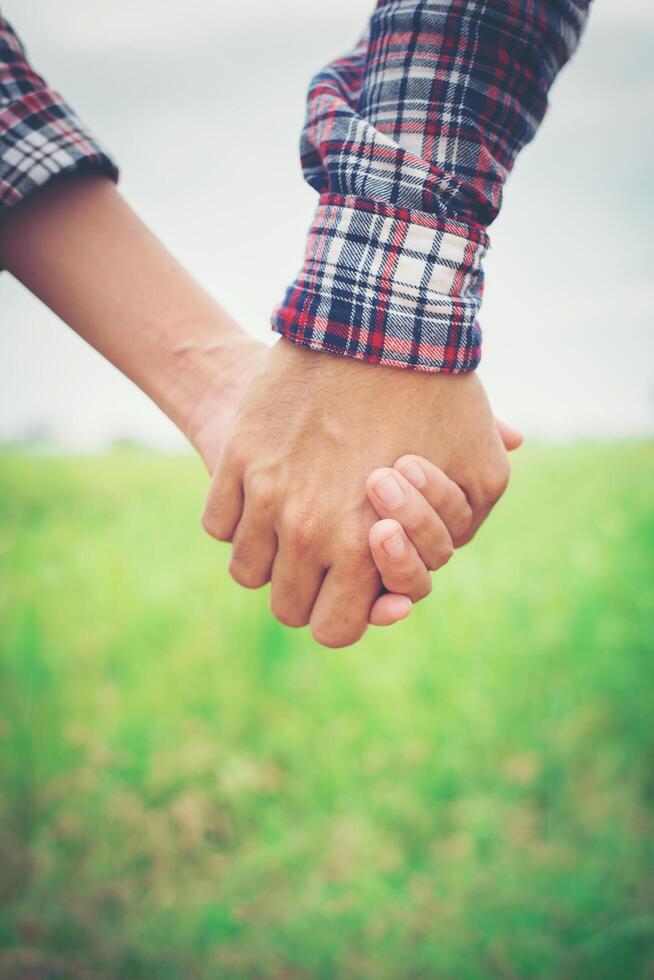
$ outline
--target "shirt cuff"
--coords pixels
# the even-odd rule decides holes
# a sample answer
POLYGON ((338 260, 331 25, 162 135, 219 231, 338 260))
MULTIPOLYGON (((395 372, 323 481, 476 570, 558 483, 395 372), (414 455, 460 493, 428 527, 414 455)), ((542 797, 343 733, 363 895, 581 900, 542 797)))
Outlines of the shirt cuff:
POLYGON ((78 171, 93 171, 105 174, 113 180, 118 180, 118 169, 108 154, 71 109, 57 93, 45 87, 30 92, 0 109, 0 209, 18 203, 55 176, 78 171))
POLYGON ((476 319, 483 292, 482 261, 490 241, 482 228, 361 198, 328 194, 322 196, 309 234, 304 266, 271 319, 274 330, 298 345, 390 366, 435 372, 458 373, 474 370, 481 360, 481 332, 476 319))

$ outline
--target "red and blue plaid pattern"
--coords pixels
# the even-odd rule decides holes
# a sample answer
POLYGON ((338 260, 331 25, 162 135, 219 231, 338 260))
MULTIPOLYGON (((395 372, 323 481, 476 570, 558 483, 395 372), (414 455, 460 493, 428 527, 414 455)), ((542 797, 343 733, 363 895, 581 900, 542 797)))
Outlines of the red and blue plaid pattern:
POLYGON ((33 71, 27 62, 23 47, 7 22, 0 17, 0 208, 16 204, 56 175, 83 170, 103 172, 115 180, 118 174, 116 166, 102 147, 89 133, 87 128, 58 94, 49 89, 43 79, 33 71))
POLYGON ((503 184, 520 149, 533 137, 546 110, 548 89, 578 42, 591 0, 379 0, 367 34, 351 54, 332 63, 312 80, 301 150, 304 177, 321 195, 309 236, 303 268, 273 315, 273 328, 292 341, 308 347, 398 367, 455 373, 474 369, 480 360, 481 336, 477 318, 483 291, 482 260, 489 243, 485 230, 500 210, 503 184))

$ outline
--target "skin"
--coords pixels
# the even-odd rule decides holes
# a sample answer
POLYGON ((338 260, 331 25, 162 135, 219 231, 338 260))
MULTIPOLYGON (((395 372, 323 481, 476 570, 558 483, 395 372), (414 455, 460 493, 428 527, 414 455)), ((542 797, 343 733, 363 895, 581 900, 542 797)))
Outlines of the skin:
POLYGON ((91 345, 135 383, 189 436, 209 466, 213 463, 233 415, 234 402, 241 396, 254 372, 261 346, 249 339, 229 315, 183 269, 129 207, 110 180, 93 174, 58 178, 20 204, 3 212, 0 222, 0 263, 91 345), (218 414, 211 433, 205 425, 201 445, 193 440, 210 402, 218 414))
MULTIPOLYGON (((17 206, 4 212, 0 220, 0 266, 8 270, 77 332, 153 399, 190 440, 201 456, 209 472, 213 472, 240 402, 253 379, 267 368, 267 348, 248 337, 219 305, 191 278, 132 211, 110 181, 94 174, 59 178, 17 206)), ((417 549, 400 564, 387 553, 383 529, 391 526, 386 520, 371 538, 372 557, 378 564, 377 595, 369 607, 370 622, 386 626, 410 614, 411 597, 420 597, 412 581, 427 574, 417 549), (406 581, 405 595, 395 594, 393 583, 406 581), (382 579, 388 592, 379 596, 382 579)), ((277 575, 274 586, 276 605, 283 580, 277 575)), ((362 501, 363 478, 354 491, 358 502, 362 501)), ((411 514, 398 511, 395 519, 411 521, 411 514)), ((366 533, 373 513, 370 507, 366 520, 366 533)))
MULTIPOLYGON (((443 566, 451 555, 455 540, 464 538, 472 520, 472 510, 460 488, 430 461, 417 456, 402 456, 396 461, 393 469, 382 469, 372 472, 366 482, 368 499, 382 520, 375 523, 369 532, 369 543, 373 559, 389 594, 387 603, 377 600, 371 613, 370 622, 374 625, 386 625, 397 619, 403 610, 407 616, 411 606, 397 602, 399 595, 416 602, 431 591, 430 572, 443 566), (402 489, 404 495, 390 506, 376 488, 391 475, 402 489)), ((507 451, 513 451, 522 444, 522 434, 496 418, 497 429, 507 451)))
MULTIPOLYGON (((356 642, 366 629, 383 582, 371 554, 388 539, 388 524, 368 539, 377 515, 362 488, 380 460, 390 467, 411 448, 413 456, 429 460, 463 491, 470 510, 464 527, 462 499, 448 545, 443 536, 444 521, 434 512, 425 527, 411 527, 430 566, 441 567, 454 548, 468 542, 504 491, 509 479, 508 454, 477 375, 445 375, 393 369, 307 350, 281 339, 265 356, 241 404, 212 480, 203 518, 204 529, 217 539, 232 542, 231 575, 241 584, 254 589, 271 580, 271 611, 282 623, 296 627, 309 624, 316 642, 335 648, 356 642)), ((415 570, 410 593, 420 599, 428 590, 427 580, 415 570)), ((369 495, 388 472, 372 473, 369 495)), ((407 496, 410 483, 397 469, 396 476, 407 496)))

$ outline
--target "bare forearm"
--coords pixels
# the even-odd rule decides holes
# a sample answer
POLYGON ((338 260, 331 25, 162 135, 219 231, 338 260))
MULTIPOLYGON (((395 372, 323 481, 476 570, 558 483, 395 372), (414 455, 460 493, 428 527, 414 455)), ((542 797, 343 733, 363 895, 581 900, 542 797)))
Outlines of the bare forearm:
POLYGON ((79 334, 141 388, 188 434, 195 410, 245 338, 236 324, 193 280, 130 209, 109 179, 93 175, 62 178, 0 217, 0 263, 79 334))

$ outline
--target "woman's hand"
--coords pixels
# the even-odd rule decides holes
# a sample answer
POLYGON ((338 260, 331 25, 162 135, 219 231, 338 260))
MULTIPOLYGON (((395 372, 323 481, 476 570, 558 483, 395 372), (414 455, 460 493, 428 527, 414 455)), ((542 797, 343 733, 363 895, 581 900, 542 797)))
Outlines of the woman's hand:
MULTIPOLYGON (((467 542, 472 521, 472 511, 463 491, 436 466, 420 456, 407 455, 399 458, 392 468, 377 469, 370 474, 366 486, 369 500, 381 519, 370 529, 369 540, 372 556, 387 591, 376 600, 370 613, 370 624, 379 626, 390 625, 409 616, 412 603, 430 594, 432 585, 430 572, 437 570, 449 561, 454 549, 467 542)), ((513 451, 522 444, 523 438, 519 432, 496 418, 497 429, 507 451, 513 451)))

